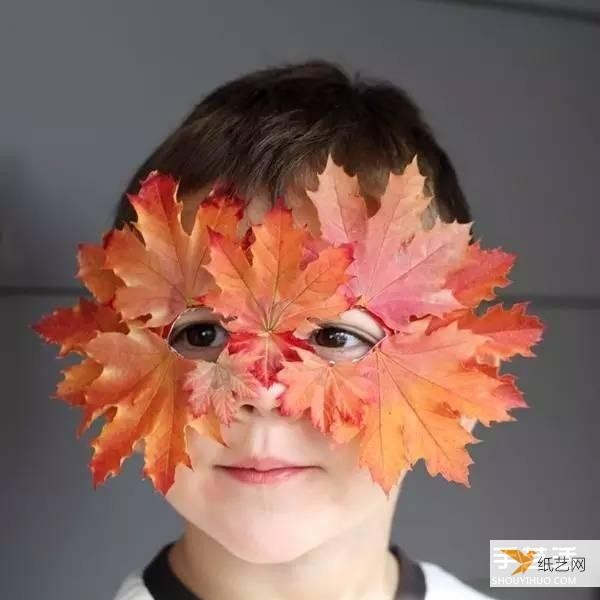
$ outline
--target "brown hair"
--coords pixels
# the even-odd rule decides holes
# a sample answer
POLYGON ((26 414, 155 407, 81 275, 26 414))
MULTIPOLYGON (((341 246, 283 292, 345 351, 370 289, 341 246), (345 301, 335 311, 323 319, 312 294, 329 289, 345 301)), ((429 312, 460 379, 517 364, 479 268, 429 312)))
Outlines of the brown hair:
POLYGON ((351 174, 357 174, 362 193, 367 197, 377 198, 385 187, 390 170, 400 173, 416 153, 430 193, 434 195, 433 204, 442 219, 449 221, 469 222, 473 219, 449 157, 438 144, 416 105, 403 90, 388 82, 355 76, 351 78, 338 66, 326 61, 312 61, 259 70, 224 84, 205 97, 181 124, 147 159, 136 171, 121 198, 113 226, 119 228, 136 217, 126 195, 137 193, 141 182, 152 169, 168 173, 180 181, 179 194, 191 193, 217 181, 225 182, 242 197, 248 197, 260 190, 266 190, 273 200, 287 189, 314 187, 315 174, 324 168, 328 153, 351 174))

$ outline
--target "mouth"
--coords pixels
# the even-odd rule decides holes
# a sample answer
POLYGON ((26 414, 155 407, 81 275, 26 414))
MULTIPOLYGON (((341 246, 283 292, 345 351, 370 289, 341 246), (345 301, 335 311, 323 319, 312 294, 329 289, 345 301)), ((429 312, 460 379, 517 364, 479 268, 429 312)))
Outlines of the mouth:
POLYGON ((269 484, 281 482, 301 475, 309 471, 314 471, 318 467, 289 467, 262 471, 253 469, 230 467, 215 467, 227 475, 240 482, 248 484, 269 484))
POLYGON ((247 484, 271 484, 285 481, 319 469, 317 465, 300 465, 269 457, 261 458, 254 457, 228 465, 214 465, 216 470, 239 482, 247 484))

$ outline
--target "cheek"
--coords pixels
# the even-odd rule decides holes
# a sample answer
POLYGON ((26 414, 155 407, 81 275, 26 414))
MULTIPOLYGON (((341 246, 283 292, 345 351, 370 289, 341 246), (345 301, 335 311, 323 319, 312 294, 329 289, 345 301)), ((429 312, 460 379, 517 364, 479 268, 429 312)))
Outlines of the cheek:
POLYGON ((288 437, 297 457, 301 442, 323 469, 312 470, 281 483, 266 485, 250 485, 241 483, 214 469, 212 465, 224 462, 227 455, 232 456, 236 448, 236 437, 241 441, 247 438, 241 431, 223 435, 231 448, 225 448, 193 431, 188 430, 188 445, 193 469, 178 465, 174 484, 165 498, 186 521, 218 542, 234 555, 251 562, 279 562, 291 560, 373 516, 393 512, 395 494, 388 499, 379 487, 373 483, 367 470, 357 468, 358 446, 352 443, 334 446, 331 441, 308 423, 281 429, 281 442, 288 437))

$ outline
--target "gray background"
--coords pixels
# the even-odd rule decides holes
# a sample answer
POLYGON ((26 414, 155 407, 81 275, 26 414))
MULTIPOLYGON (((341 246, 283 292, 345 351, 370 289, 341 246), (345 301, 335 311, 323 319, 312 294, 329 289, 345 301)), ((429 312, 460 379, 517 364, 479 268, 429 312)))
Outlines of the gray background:
MULTIPOLYGON (((228 79, 258 67, 314 57, 330 58, 353 70, 387 78, 404 87, 419 104, 455 163, 485 247, 500 246, 519 255, 506 300, 533 299, 531 311, 540 315, 549 327, 536 359, 514 359, 511 368, 532 409, 516 413, 518 422, 474 430, 484 442, 472 447, 471 490, 426 476, 421 465, 407 478, 392 536, 415 558, 436 562, 481 590, 487 587, 489 538, 600 538, 598 508, 600 399, 597 368, 600 333, 599 200, 597 180, 600 143, 600 4, 597 0, 514 2, 372 1, 233 2, 34 2, 23 0, 5 5, 0 24, 0 286, 2 414, 0 421, 1 520, 0 598, 108 600, 129 571, 146 563, 164 543, 176 538, 182 523, 142 476, 140 456, 127 460, 121 475, 93 491, 87 464, 92 452, 87 443, 98 429, 75 441, 79 412, 49 398, 59 377, 54 347, 43 345, 27 326, 59 304, 72 305, 77 291, 75 249, 79 241, 97 241, 109 227, 117 198, 134 169, 206 92, 228 79)), ((591 598, 591 590, 495 591, 496 598, 591 598)))

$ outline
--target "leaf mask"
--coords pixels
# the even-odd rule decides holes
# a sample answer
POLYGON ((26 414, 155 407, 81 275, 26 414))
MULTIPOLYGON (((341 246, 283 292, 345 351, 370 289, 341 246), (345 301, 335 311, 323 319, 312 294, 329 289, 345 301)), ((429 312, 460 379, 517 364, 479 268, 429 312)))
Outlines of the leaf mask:
POLYGON ((507 309, 498 304, 478 315, 479 304, 494 299, 494 288, 506 286, 515 257, 498 249, 484 250, 469 238, 471 223, 445 223, 437 219, 426 229, 422 219, 431 202, 415 157, 401 175, 391 174, 377 211, 369 217, 355 177, 349 176, 329 158, 316 191, 307 191, 318 216, 319 237, 310 232, 300 215, 279 199, 258 224, 248 226, 243 219, 244 201, 215 190, 199 205, 190 232, 182 228, 182 203, 177 200, 177 184, 170 176, 153 171, 142 183, 138 195, 129 196, 138 221, 104 236, 101 245, 79 245, 77 275, 93 296, 69 308, 59 308, 33 326, 45 341, 60 345, 59 354, 78 353, 83 361, 64 370, 56 396, 84 411, 78 437, 101 415, 106 423, 92 443, 93 455, 90 463, 94 486, 117 474, 138 441, 144 440, 144 474, 163 495, 172 486, 177 463, 191 467, 185 443, 185 430, 188 426, 224 445, 221 427, 230 425, 240 404, 254 398, 275 381, 285 385, 278 410, 293 418, 308 418, 313 426, 339 444, 355 441, 359 450, 358 468, 365 468, 387 495, 402 473, 422 458, 429 473, 467 486, 470 457, 465 446, 479 441, 462 425, 462 418, 476 419, 489 428, 492 422, 514 421, 509 410, 527 406, 511 375, 499 374, 500 363, 517 355, 534 356, 531 347, 542 339, 544 326, 537 317, 526 314, 527 302, 507 309), (311 340, 323 323, 355 307, 377 320, 386 334, 361 357, 333 362, 318 354, 311 340), (170 345, 180 316, 203 307, 216 311, 229 335, 225 347, 212 360, 184 356, 170 345))

